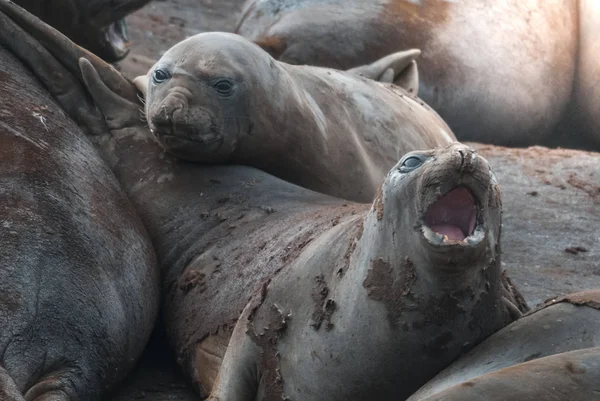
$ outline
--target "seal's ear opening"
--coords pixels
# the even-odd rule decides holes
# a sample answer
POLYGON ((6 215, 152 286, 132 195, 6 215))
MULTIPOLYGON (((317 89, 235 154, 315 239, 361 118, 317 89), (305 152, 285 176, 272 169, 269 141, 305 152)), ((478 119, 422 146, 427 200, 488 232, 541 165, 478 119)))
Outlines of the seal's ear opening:
POLYGON ((144 97, 146 97, 149 80, 149 76, 147 75, 142 75, 144 76, 139 76, 132 80, 137 89, 142 93, 144 97))

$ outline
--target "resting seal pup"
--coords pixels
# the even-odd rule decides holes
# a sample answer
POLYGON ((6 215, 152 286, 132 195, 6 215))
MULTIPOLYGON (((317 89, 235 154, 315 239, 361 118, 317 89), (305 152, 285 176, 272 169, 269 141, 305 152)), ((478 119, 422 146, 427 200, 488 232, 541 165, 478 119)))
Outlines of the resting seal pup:
MULTIPOLYGON (((456 139, 443 120, 418 98, 398 86, 378 83, 351 73, 322 68, 290 65, 278 62, 257 46, 237 35, 226 33, 212 32, 199 34, 180 42, 164 54, 146 76, 136 78, 137 87, 145 94, 145 112, 149 126, 159 143, 169 152, 183 159, 208 163, 229 163, 253 166, 291 182, 322 193, 357 201, 370 202, 387 171, 408 151, 443 146, 456 139)), ((401 59, 387 59, 368 68, 360 69, 367 75, 382 76, 394 63, 416 79, 414 60, 419 51, 407 51, 401 59)))
MULTIPOLYGON (((138 116, 139 102, 124 91, 126 82, 118 73, 51 31, 52 50, 64 63, 60 73, 71 77, 80 55, 90 59, 80 61, 83 77, 95 102, 106 117, 109 131, 96 133, 95 140, 135 204, 150 231, 164 272, 164 319, 168 337, 181 365, 201 393, 212 389, 234 327, 244 327, 247 319, 238 320, 244 308, 265 305, 282 289, 280 277, 300 273, 298 316, 310 316, 305 329, 325 347, 332 335, 355 345, 356 353, 366 357, 374 345, 371 327, 355 327, 355 338, 343 335, 344 320, 352 307, 373 313, 370 318, 379 321, 378 335, 403 338, 413 346, 411 354, 419 357, 418 368, 409 371, 410 379, 395 391, 386 387, 393 380, 387 375, 399 360, 384 357, 377 369, 382 378, 360 383, 361 391, 383 382, 382 397, 411 393, 457 356, 514 319, 526 308, 500 269, 499 254, 500 214, 499 191, 486 161, 460 143, 435 151, 419 152, 406 156, 390 174, 373 205, 355 204, 301 188, 253 168, 241 166, 209 166, 186 162, 164 153, 138 116), (306 261, 317 262, 323 272, 311 271, 306 261), (404 197, 397 196, 402 187, 408 191, 404 197), (341 287, 350 291, 339 295, 341 287)), ((25 18, 20 21, 37 38, 43 29, 25 18)), ((36 71, 43 81, 48 80, 48 69, 40 62, 36 71)), ((220 381, 228 380, 227 370, 242 366, 225 362, 220 381)), ((365 360, 346 364, 359 375, 365 360)), ((294 339, 303 332, 290 326, 285 331, 294 339)), ((403 345, 393 342, 387 349, 401 350, 403 345)), ((90 100, 84 96, 73 95, 83 105, 90 100)), ((236 353, 243 338, 238 335, 234 340, 236 353)), ((77 108, 78 120, 88 121, 77 108)), ((276 371, 261 365, 270 376, 276 371)), ((255 311, 261 317, 262 307, 255 311)), ((99 131, 89 126, 90 133, 99 131)))
POLYGON ((422 49, 423 53, 419 59, 420 71, 420 97, 440 114, 461 141, 473 141, 511 146, 539 144, 548 136, 563 114, 571 96, 576 68, 577 46, 577 0, 508 0, 483 4, 481 0, 444 1, 432 0, 411 1, 405 0, 290 0, 283 3, 279 0, 247 0, 235 32, 260 45, 276 58, 287 63, 314 65, 343 69, 347 69, 372 62, 388 54, 410 48, 422 49))
MULTIPOLYGON (((430 381, 406 401, 415 401, 437 399, 452 387, 451 394, 466 395, 474 392, 467 383, 486 380, 484 375, 488 375, 490 382, 495 377, 503 377, 506 373, 500 373, 502 369, 513 367, 515 372, 536 369, 539 365, 519 365, 529 361, 557 354, 600 346, 600 291, 594 290, 567 295, 549 300, 518 320, 494 334, 460 358, 430 381)), ((514 391, 514 386, 502 379, 498 381, 499 387, 498 392, 486 394, 485 399, 501 400, 509 392, 514 391)), ((580 375, 570 376, 575 372, 566 370, 560 365, 554 365, 555 374, 563 374, 569 380, 580 375)), ((543 400, 547 399, 537 386, 526 390, 531 394, 538 392, 538 399, 543 400)), ((559 384, 546 379, 552 388, 559 384)), ((539 385, 545 377, 538 373, 539 385)), ((567 397, 560 399, 570 400, 573 398, 567 397)), ((483 394, 481 389, 475 391, 483 394)))
POLYGON ((121 0, 117 1, 105 0, 12 0, 18 5, 24 8, 64 34, 79 45, 90 50, 108 62, 113 62, 123 59, 129 52, 128 46, 127 27, 124 17, 143 6, 150 0, 121 0))
MULTIPOLYGON (((23 57, 39 67, 46 52, 22 33, 6 14, 0 12, 0 74, 2 78, 0 89, 0 400, 5 401, 99 401, 106 391, 119 383, 134 366, 148 339, 158 313, 159 295, 159 273, 150 239, 140 219, 109 168, 85 136, 17 57, 23 57)), ((55 87, 62 94, 67 93, 53 74, 55 87)), ((1 0, 0 7, 18 9, 14 4, 1 0)), ((45 62, 45 67, 54 72, 52 62, 45 62)))

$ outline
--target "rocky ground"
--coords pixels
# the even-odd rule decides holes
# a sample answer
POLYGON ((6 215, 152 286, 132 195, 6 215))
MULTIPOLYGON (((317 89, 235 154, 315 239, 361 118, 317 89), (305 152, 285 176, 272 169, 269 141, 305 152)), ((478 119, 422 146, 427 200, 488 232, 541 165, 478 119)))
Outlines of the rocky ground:
MULTIPOLYGON (((486 145, 473 144, 490 162, 496 173, 503 192, 504 213, 503 217, 502 264, 530 304, 534 305, 556 295, 600 286, 600 154, 581 151, 536 147, 525 149, 511 149, 486 145)), ((132 42, 131 54, 117 66, 129 77, 144 74, 159 56, 175 43, 196 33, 213 30, 233 31, 242 0, 165 0, 155 1, 128 18, 130 38, 132 42)), ((147 401, 198 400, 182 378, 160 334, 156 334, 138 368, 118 392, 106 399, 113 401, 143 400, 147 401)))

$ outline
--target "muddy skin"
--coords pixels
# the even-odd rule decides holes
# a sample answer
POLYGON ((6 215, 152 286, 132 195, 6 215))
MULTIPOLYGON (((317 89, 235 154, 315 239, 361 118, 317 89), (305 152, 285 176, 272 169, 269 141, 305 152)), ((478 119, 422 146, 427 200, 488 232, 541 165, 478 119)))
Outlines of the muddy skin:
MULTIPOLYGON (((494 334, 463 356, 431 380, 407 401, 436 399, 444 394, 447 389, 454 388, 453 392, 460 395, 460 387, 465 388, 465 398, 470 392, 468 384, 478 380, 486 381, 480 377, 486 374, 502 376, 498 373, 501 369, 518 366, 526 362, 553 355, 600 346, 600 291, 595 290, 572 294, 550 300, 515 322, 494 334)), ((500 395, 513 390, 514 386, 503 383, 506 388, 489 394, 494 400, 501 399, 500 395)), ((557 363, 554 374, 559 374, 563 367, 557 363)), ((540 392, 538 399, 545 399, 540 392)), ((585 393, 582 386, 580 397, 585 393)), ((541 390, 537 387, 531 394, 541 390)), ((527 370, 523 364, 520 370, 527 370)), ((542 380, 541 376, 536 380, 542 380)), ((568 397, 560 399, 572 399, 568 397)), ((499 380, 498 385, 503 382, 499 380)))
POLYGON ((227 163, 254 166, 292 183, 326 194, 360 202, 370 202, 388 170, 408 151, 444 146, 456 139, 436 113, 410 92, 395 85, 379 83, 356 75, 374 76, 390 82, 400 83, 413 92, 417 90, 417 68, 414 60, 420 53, 416 50, 398 53, 352 73, 322 68, 290 65, 278 62, 257 46, 237 35, 226 33, 213 32, 199 34, 183 41, 171 48, 150 70, 146 76, 136 78, 136 83, 145 95, 145 111, 150 128, 165 151, 183 159, 205 163, 227 163))
POLYGON ((390 400, 405 399, 438 370, 499 328, 521 316, 514 297, 506 289, 501 276, 499 246, 501 209, 500 192, 487 162, 467 146, 454 144, 440 150, 410 152, 388 173, 380 194, 369 210, 345 218, 332 228, 315 237, 298 256, 273 277, 265 288, 249 302, 236 325, 209 400, 365 400, 390 400), (314 326, 315 311, 327 308, 323 299, 336 306, 328 316, 327 326, 314 326), (344 275, 339 273, 339 265, 351 245, 352 249, 344 275))
MULTIPOLYGON (((235 31, 258 44, 279 60, 289 63, 315 65, 345 69, 368 63, 393 52, 411 48, 421 49, 423 53, 418 61, 420 68, 420 97, 441 115, 461 141, 473 141, 510 146, 521 146, 545 143, 557 123, 562 117, 571 98, 578 61, 578 9, 576 0, 545 1, 541 0, 513 0, 482 6, 481 0, 470 0, 457 2, 430 0, 416 2, 404 0, 387 0, 367 2, 360 0, 293 0, 282 3, 278 0, 247 0, 235 31)), ((597 86, 597 81, 588 80, 581 83, 582 88, 597 86)), ((591 42, 588 54, 594 54, 591 42)), ((586 65, 593 66, 591 58, 586 65)))
POLYGON ((30 47, 32 41, 25 41, 5 14, 0 13, 0 205, 0 398, 4 401, 56 401, 97 400, 126 376, 142 352, 157 317, 159 298, 158 267, 150 239, 140 219, 109 168, 86 137, 23 64, 4 46, 8 41, 21 53, 39 57, 41 53, 30 47))
POLYGON ((122 59, 129 53, 128 44, 127 27, 124 17, 147 4, 150 0, 120 0, 116 1, 104 0, 12 0, 18 5, 24 8, 48 24, 57 29, 79 45, 93 52, 108 62, 114 62, 122 59))

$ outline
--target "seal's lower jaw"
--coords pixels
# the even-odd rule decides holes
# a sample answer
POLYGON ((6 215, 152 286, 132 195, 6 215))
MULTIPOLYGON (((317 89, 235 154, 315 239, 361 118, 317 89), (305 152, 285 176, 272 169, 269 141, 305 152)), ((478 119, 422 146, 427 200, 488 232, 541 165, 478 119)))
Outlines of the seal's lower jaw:
POLYGON ((457 187, 444 195, 429 206, 423 218, 422 231, 424 238, 432 245, 438 247, 472 247, 476 246, 482 242, 485 236, 483 225, 479 220, 479 208, 471 192, 466 187, 457 187))
POLYGON ((125 20, 121 19, 101 29, 100 44, 101 50, 98 50, 98 55, 108 62, 115 62, 124 58, 129 52, 128 46, 129 42, 127 34, 127 26, 125 20))

